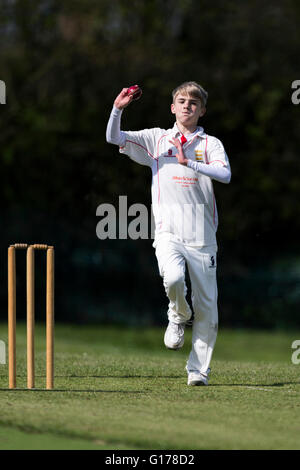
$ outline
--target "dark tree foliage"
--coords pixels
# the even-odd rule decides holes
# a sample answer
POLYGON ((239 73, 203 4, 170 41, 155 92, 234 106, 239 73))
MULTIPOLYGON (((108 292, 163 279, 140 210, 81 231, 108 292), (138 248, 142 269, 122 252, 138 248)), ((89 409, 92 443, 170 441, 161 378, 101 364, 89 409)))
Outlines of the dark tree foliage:
MULTIPOLYGON (((206 131, 222 140, 229 156, 232 169, 231 185, 214 184, 220 218, 219 235, 219 259, 220 319, 226 325, 274 327, 300 325, 298 317, 300 264, 299 260, 300 198, 299 158, 300 136, 300 106, 293 105, 291 83, 299 77, 300 7, 296 0, 261 2, 255 0, 247 2, 195 0, 108 1, 1 0, 0 33, 0 79, 6 83, 7 103, 0 106, 1 220, 2 273, 1 310, 5 319, 6 289, 6 246, 15 241, 55 243, 57 250, 57 317, 62 320, 155 323, 165 320, 166 301, 150 240, 98 240, 96 236, 96 207, 105 202, 118 205, 119 195, 128 195, 128 205, 137 202, 150 206, 151 174, 147 168, 137 165, 118 154, 118 149, 105 143, 105 129, 114 98, 124 86, 138 83, 143 89, 143 98, 129 107, 123 114, 123 130, 158 126, 167 128, 174 123, 170 112, 171 90, 185 80, 197 80, 209 93, 207 113, 201 122, 206 131)), ((22 271, 19 280, 22 289, 22 271)))

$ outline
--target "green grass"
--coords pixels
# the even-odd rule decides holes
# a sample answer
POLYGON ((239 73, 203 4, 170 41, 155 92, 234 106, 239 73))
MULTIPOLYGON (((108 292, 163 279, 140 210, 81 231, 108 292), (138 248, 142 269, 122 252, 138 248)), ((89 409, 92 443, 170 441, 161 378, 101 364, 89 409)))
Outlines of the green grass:
MULTIPOLYGON (((167 351, 163 345, 163 329, 131 329, 112 327, 92 327, 56 325, 55 336, 55 391, 45 391, 45 330, 40 324, 36 328, 36 390, 26 391, 26 348, 25 325, 18 325, 17 332, 18 355, 17 390, 8 390, 7 365, 0 365, 0 449, 162 449, 299 449, 300 415, 300 366, 291 363, 291 345, 293 340, 300 339, 300 332, 285 333, 220 330, 212 363, 210 387, 187 387, 185 365, 190 346, 191 329, 187 329, 185 347, 179 351, 167 351)), ((7 341, 7 325, 0 325, 0 339, 7 341)))

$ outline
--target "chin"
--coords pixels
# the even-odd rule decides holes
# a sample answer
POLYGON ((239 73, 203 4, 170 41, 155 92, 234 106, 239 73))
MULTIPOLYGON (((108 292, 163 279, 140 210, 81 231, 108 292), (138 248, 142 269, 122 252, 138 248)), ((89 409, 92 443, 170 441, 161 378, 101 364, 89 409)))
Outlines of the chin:
POLYGON ((181 123, 185 125, 197 125, 197 121, 195 124, 194 120, 188 117, 181 119, 181 123))

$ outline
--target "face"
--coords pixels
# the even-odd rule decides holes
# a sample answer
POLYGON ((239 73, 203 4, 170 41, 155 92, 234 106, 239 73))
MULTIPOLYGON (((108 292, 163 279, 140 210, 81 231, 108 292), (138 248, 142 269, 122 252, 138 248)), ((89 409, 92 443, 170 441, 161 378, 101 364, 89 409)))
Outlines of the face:
POLYGON ((200 99, 192 97, 192 96, 179 93, 176 97, 174 101, 171 106, 171 112, 176 115, 176 120, 180 122, 183 126, 196 126, 199 118, 205 114, 206 109, 202 107, 200 99))

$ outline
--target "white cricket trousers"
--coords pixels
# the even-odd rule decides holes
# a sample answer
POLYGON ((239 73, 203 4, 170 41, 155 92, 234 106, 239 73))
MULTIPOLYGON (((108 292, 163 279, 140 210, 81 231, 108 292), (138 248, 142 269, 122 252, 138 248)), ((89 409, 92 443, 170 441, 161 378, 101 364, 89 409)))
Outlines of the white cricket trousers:
POLYGON ((169 301, 168 320, 177 323, 187 322, 191 317, 192 313, 186 297, 185 269, 187 265, 191 283, 192 304, 194 312, 194 317, 192 329, 192 347, 187 364, 187 372, 198 371, 206 376, 212 356, 218 329, 218 321, 216 267, 216 249, 212 250, 188 246, 171 240, 167 237, 161 237, 155 242, 156 254, 160 274, 163 278, 164 287, 169 301))

